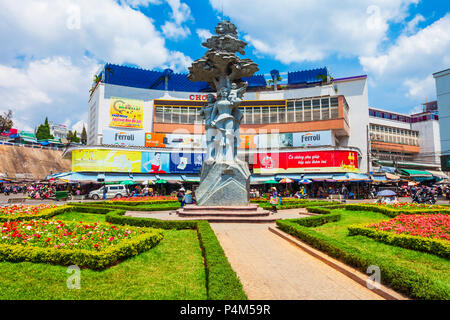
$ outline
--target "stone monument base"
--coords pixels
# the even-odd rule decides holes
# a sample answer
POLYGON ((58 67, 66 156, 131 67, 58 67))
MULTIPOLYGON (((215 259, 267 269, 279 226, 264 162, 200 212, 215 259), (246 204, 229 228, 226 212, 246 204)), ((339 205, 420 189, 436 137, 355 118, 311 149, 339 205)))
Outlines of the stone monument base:
POLYGON ((185 219, 200 220, 206 220, 210 222, 216 222, 235 223, 239 222, 250 223, 267 223, 275 221, 280 218, 270 214, 270 212, 259 207, 255 204, 251 204, 246 206, 207 206, 189 205, 177 210, 177 215, 185 219))
POLYGON ((201 182, 199 187, 195 193, 198 206, 248 206, 249 202, 250 172, 247 163, 237 159, 231 162, 219 161, 205 161, 201 170, 201 182))

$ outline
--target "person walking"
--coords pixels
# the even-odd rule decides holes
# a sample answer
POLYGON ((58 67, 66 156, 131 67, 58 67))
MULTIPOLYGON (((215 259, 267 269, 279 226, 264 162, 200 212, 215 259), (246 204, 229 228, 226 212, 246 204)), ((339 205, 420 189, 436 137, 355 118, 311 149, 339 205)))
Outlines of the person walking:
POLYGON ((272 211, 273 213, 277 213, 277 205, 278 207, 281 203, 281 198, 278 193, 276 188, 274 187, 272 187, 271 190, 271 195, 269 201, 272 206, 272 211))
POLYGON ((106 200, 107 198, 107 189, 106 184, 103 188, 103 199, 106 200))
POLYGON ((181 207, 185 206, 184 205, 184 201, 183 203, 185 189, 184 188, 180 188, 177 194, 177 198, 180 203, 181 207))
POLYGON ((193 204, 192 190, 188 190, 184 196, 183 201, 184 205, 189 204, 193 204))

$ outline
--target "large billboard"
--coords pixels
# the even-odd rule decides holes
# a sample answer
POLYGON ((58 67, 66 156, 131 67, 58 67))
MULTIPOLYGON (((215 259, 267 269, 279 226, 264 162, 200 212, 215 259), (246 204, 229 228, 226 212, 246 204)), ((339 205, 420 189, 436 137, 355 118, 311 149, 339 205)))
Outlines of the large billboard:
POLYGON ((77 172, 114 172, 137 173, 141 172, 141 152, 137 151, 107 150, 88 149, 83 150, 74 150, 72 153, 72 171, 77 172))
POLYGON ((109 127, 116 127, 127 128, 142 129, 143 127, 143 111, 144 101, 142 100, 127 99, 123 98, 111 97, 110 100, 110 118, 111 116, 109 127))
POLYGON ((318 151, 296 152, 274 153, 259 153, 254 155, 254 173, 263 174, 290 173, 301 173, 314 172, 318 173, 323 172, 359 172, 358 167, 358 156, 357 152, 351 151, 340 151, 318 151))
POLYGON ((203 161, 203 154, 199 153, 180 153, 158 152, 136 151, 106 150, 102 149, 86 149, 82 150, 74 150, 72 153, 72 172, 110 172, 133 173, 151 173, 156 174, 173 173, 182 174, 197 173, 200 171, 203 161))
POLYGON ((103 134, 102 143, 105 145, 129 146, 144 146, 145 142, 145 133, 142 131, 119 130, 119 129, 106 128, 103 130, 103 134))

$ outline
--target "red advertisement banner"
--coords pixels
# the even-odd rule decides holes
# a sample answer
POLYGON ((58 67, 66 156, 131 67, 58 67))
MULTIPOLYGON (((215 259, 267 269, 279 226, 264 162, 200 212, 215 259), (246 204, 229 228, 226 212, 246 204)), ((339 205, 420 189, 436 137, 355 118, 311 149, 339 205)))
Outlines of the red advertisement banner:
POLYGON ((358 154, 354 151, 317 151, 282 153, 260 153, 254 155, 254 172, 262 174, 281 173, 292 172, 290 173, 317 172, 359 172, 358 167, 358 154))

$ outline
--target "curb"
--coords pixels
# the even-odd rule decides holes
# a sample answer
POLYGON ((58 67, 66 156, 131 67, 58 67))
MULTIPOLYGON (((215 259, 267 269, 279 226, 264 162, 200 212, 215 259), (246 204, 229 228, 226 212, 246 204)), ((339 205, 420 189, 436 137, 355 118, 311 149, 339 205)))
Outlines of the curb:
MULTIPOLYGON (((322 252, 310 246, 296 238, 288 234, 277 228, 273 227, 269 227, 268 230, 278 236, 288 241, 292 244, 298 247, 306 252, 316 258, 355 281, 359 284, 367 288, 366 281, 369 277, 358 270, 347 265, 335 259, 330 257, 322 252)), ((408 300, 410 299, 385 286, 380 283, 379 288, 372 289, 372 291, 387 300, 408 300)))

